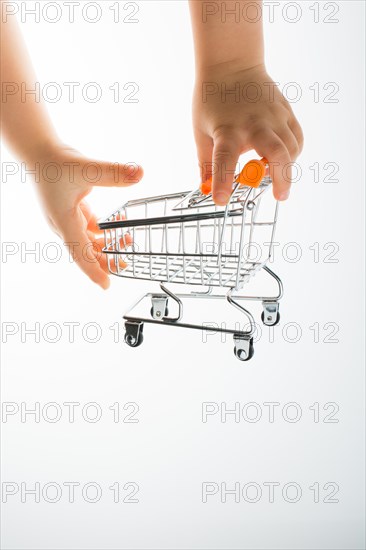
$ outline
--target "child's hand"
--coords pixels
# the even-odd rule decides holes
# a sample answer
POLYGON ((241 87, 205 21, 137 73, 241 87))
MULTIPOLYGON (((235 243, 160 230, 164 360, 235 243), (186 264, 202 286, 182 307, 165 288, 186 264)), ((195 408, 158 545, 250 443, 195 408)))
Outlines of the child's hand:
POLYGON ((36 183, 48 221, 53 230, 59 235, 68 247, 73 258, 86 275, 94 282, 98 284, 104 289, 109 288, 109 277, 105 257, 101 252, 103 245, 103 233, 98 229, 97 220, 84 200, 94 186, 126 186, 138 182, 143 174, 142 168, 132 163, 126 165, 93 160, 85 157, 73 149, 62 146, 56 146, 43 152, 41 156, 28 163, 28 169, 34 169, 34 162, 39 163, 39 172, 41 176, 36 183))
MULTIPOLYGON (((142 169, 132 163, 126 165, 115 163, 101 162, 86 158, 76 151, 61 144, 43 103, 33 97, 23 101, 20 91, 26 83, 26 89, 34 89, 38 83, 14 14, 4 20, 0 19, 1 40, 0 59, 2 84, 5 91, 2 100, 2 131, 15 155, 27 164, 28 170, 36 170, 36 184, 50 225, 68 246, 74 259, 82 270, 96 283, 105 289, 109 287, 109 279, 106 258, 101 253, 103 245, 102 233, 98 230, 96 218, 91 212, 84 200, 94 185, 103 186, 125 186, 138 182, 142 176, 142 169), (6 94, 9 82, 19 92, 6 94)), ((119 260, 119 267, 125 267, 124 261, 119 260)))
POLYGON ((253 149, 261 156, 269 160, 274 196, 279 200, 284 200, 288 197, 291 183, 291 166, 287 166, 295 160, 302 150, 303 142, 302 130, 289 105, 265 70, 264 65, 258 65, 250 69, 235 72, 224 64, 205 69, 203 74, 199 72, 196 82, 193 105, 193 121, 202 181, 204 181, 212 169, 213 181, 213 198, 216 204, 223 205, 227 203, 231 193, 233 180, 240 154, 253 149))

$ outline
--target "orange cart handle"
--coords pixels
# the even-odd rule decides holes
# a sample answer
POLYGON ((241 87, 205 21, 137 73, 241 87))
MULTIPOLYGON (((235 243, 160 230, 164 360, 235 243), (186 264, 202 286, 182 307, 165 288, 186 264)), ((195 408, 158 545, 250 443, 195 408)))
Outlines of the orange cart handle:
POLYGON ((263 158, 258 160, 256 159, 250 160, 244 167, 240 173, 237 177, 235 181, 241 185, 249 186, 255 188, 259 187, 260 184, 263 179, 268 173, 268 163, 267 159, 263 158))
MULTIPOLYGON (((268 163, 267 159, 263 158, 258 160, 257 159, 253 159, 246 163, 239 175, 235 179, 235 183, 237 183, 255 188, 259 186, 262 180, 268 173, 268 163)), ((208 179, 201 183, 200 188, 201 193, 205 195, 209 195, 212 191, 212 175, 208 179)))

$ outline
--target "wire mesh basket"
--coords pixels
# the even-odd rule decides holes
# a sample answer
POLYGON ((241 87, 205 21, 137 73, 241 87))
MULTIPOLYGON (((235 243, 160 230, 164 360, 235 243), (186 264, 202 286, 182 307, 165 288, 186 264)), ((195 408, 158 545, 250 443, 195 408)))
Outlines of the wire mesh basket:
POLYGON ((208 287, 210 293, 213 287, 227 288, 227 300, 246 314, 251 324, 250 330, 235 336, 236 340, 242 342, 241 355, 249 359, 250 351, 247 344, 253 333, 253 316, 235 300, 245 298, 239 296, 233 297, 233 291, 238 292, 263 267, 279 284, 279 296, 267 298, 263 297, 247 298, 262 300, 264 310, 262 319, 265 324, 272 325, 279 321, 278 301, 282 295, 282 282, 266 265, 271 257, 277 220, 278 206, 271 193, 271 181, 263 161, 252 161, 246 165, 246 177, 243 176, 244 169, 235 179, 230 200, 227 206, 218 206, 213 202, 211 187, 188 192, 184 192, 129 201, 99 223, 100 229, 104 230, 105 245, 103 251, 107 257, 109 272, 120 277, 149 280, 159 282, 164 294, 151 294, 152 304, 152 319, 125 316, 127 333, 130 330, 130 345, 137 346, 138 333, 131 331, 131 325, 146 322, 163 322, 196 329, 200 326, 179 323, 183 310, 181 299, 166 288, 164 283, 175 283, 208 287), (179 316, 169 317, 165 311, 168 295, 179 304, 179 316), (248 167, 261 168, 252 181, 248 180, 248 167))

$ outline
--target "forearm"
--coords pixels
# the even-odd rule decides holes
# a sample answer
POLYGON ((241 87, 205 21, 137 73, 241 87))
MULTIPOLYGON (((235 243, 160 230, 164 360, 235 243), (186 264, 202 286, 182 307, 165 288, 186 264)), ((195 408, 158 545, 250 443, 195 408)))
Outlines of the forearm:
MULTIPOLYGON (((251 4, 251 9, 254 9, 252 0, 216 2, 208 2, 204 0, 190 0, 190 8, 195 51, 196 69, 198 74, 205 73, 213 68, 217 70, 229 68, 233 72, 244 70, 264 63, 264 49, 262 17, 258 16, 258 21, 253 22, 257 17, 245 17, 246 9, 251 4)), ((259 15, 262 1, 257 1, 259 15)))
POLYGON ((2 134, 9 146, 17 157, 27 162, 35 160, 41 155, 43 150, 49 149, 58 139, 44 105, 38 98, 31 94, 25 94, 25 90, 34 90, 36 86, 36 77, 32 68, 32 64, 14 16, 9 16, 6 22, 0 21, 1 37, 1 52, 0 56, 1 80, 1 124, 2 134))

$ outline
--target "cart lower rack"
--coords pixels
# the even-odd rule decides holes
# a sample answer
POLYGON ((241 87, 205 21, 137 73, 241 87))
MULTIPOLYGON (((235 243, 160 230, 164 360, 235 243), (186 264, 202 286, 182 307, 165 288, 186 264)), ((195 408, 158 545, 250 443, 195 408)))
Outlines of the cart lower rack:
POLYGON ((203 330, 203 325, 183 322, 183 303, 188 299, 224 299, 239 310, 247 320, 248 330, 205 328, 233 335, 235 346, 234 351, 239 360, 247 361, 254 355, 253 340, 255 324, 252 314, 242 305, 241 301, 261 301, 263 307, 262 320, 265 325, 274 326, 279 322, 279 302, 283 294, 282 280, 267 266, 272 253, 279 204, 272 198, 271 185, 266 159, 249 161, 234 181, 231 199, 227 206, 223 207, 214 204, 211 191, 211 181, 205 182, 199 190, 129 201, 98 225, 103 230, 105 244, 103 251, 107 257, 109 271, 116 276, 159 282, 161 292, 145 294, 125 316, 125 342, 133 348, 142 344, 144 323, 150 323, 203 330), (246 296, 241 293, 244 286, 261 270, 274 279, 278 288, 276 296, 246 296), (191 285, 193 289, 190 293, 178 294, 167 288, 168 283, 191 285), (145 317, 134 314, 135 309, 146 297, 150 302, 150 310, 145 317), (169 314, 168 300, 176 304, 177 314, 173 316, 169 314), (213 293, 215 287, 222 290, 213 293), (196 287, 205 287, 204 292, 196 287))

